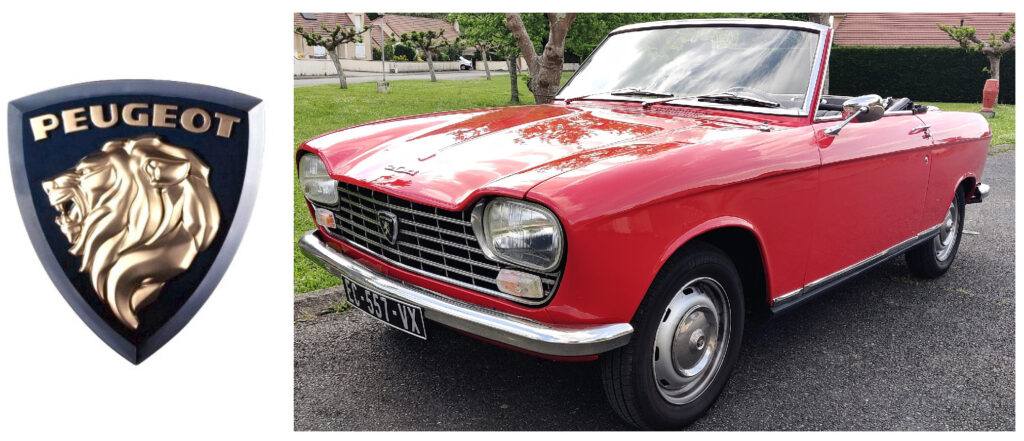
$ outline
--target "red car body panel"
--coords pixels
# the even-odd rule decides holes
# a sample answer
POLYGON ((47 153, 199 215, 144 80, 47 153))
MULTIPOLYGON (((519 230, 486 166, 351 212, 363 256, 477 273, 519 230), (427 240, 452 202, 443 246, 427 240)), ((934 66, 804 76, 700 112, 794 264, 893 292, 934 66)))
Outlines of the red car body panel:
POLYGON ((380 121, 322 135, 303 143, 298 153, 315 152, 326 164, 332 178, 451 211, 467 210, 483 197, 498 195, 531 200, 549 207, 562 222, 567 243, 562 278, 552 300, 540 307, 526 306, 396 268, 321 231, 332 245, 381 273, 474 304, 548 323, 628 323, 663 264, 684 244, 703 233, 722 228, 742 229, 757 240, 766 278, 765 303, 865 259, 940 223, 958 185, 966 178, 979 182, 991 133, 985 120, 978 115, 933 111, 918 115, 891 115, 870 123, 851 122, 837 137, 823 134, 838 121, 815 122, 813 116, 783 116, 657 104, 648 109, 629 101, 580 101, 547 105, 467 110, 380 121), (930 137, 914 129, 930 125, 930 137))

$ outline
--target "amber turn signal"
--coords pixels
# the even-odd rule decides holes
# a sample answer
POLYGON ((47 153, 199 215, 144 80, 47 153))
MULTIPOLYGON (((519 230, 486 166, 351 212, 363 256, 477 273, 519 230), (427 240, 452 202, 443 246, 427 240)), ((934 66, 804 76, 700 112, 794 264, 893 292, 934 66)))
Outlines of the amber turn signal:
POLYGON ((315 210, 315 219, 317 224, 327 228, 336 228, 335 218, 333 213, 326 209, 317 207, 315 210))
POLYGON ((539 299, 544 296, 543 289, 540 277, 536 275, 510 269, 501 269, 496 279, 498 288, 501 292, 518 297, 532 299, 539 299))

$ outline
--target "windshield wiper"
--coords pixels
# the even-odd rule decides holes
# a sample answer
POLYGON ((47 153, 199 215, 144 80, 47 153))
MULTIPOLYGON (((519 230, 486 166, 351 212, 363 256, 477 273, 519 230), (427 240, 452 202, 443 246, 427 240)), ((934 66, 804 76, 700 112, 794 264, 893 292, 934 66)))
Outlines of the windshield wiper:
POLYGON ((741 96, 731 92, 720 92, 716 93, 704 94, 685 98, 692 99, 703 102, 711 102, 727 104, 735 104, 774 108, 782 106, 777 102, 769 100, 756 98, 745 96, 741 96))
POLYGON ((583 99, 594 96, 601 95, 626 96, 668 97, 674 97, 673 94, 648 90, 634 87, 629 87, 627 88, 621 88, 608 91, 593 93, 565 99, 565 103, 568 104, 574 101, 583 99))

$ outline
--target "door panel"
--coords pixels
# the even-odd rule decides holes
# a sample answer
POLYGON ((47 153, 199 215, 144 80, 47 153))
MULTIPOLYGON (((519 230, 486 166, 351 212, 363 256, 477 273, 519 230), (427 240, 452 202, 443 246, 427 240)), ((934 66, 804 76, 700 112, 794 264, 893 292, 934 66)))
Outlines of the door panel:
POLYGON ((824 129, 836 125, 836 121, 816 123, 815 129, 820 141, 821 168, 817 218, 812 250, 804 282, 809 283, 853 265, 917 234, 921 210, 926 193, 930 167, 927 159, 932 143, 926 132, 917 129, 924 124, 915 115, 888 115, 877 121, 866 123, 853 122, 845 127, 838 136, 830 137, 823 134, 824 129))

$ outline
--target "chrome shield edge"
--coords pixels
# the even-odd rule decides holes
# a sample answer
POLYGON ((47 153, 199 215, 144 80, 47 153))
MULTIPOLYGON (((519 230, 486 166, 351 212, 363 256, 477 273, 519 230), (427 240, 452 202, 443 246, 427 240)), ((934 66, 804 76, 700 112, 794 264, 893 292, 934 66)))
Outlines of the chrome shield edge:
POLYGON ((335 275, 346 277, 367 288, 377 291, 422 308, 427 319, 489 340, 539 354, 568 357, 600 354, 627 344, 633 331, 632 325, 625 323, 586 325, 564 325, 546 324, 464 302, 388 277, 377 272, 328 246, 314 230, 307 233, 300 239, 299 246, 305 256, 335 275))

